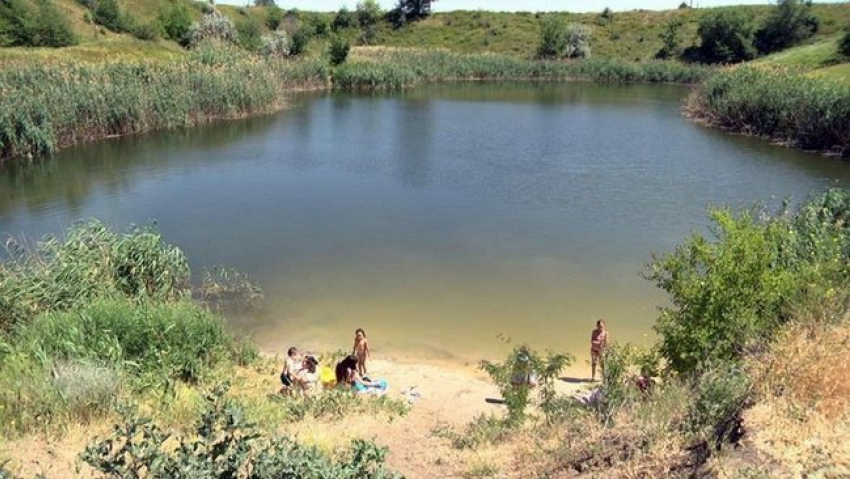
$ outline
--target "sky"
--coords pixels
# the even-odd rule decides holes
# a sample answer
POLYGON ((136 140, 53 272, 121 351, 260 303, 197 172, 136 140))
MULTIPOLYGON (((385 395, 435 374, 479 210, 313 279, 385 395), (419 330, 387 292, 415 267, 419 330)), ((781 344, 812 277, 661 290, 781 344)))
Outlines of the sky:
MULTIPOLYGON (((433 10, 439 12, 457 10, 522 11, 556 11, 587 12, 602 11, 606 6, 616 11, 642 9, 656 10, 675 9, 683 0, 523 0, 436 0, 433 5, 433 10)), ((302 10, 321 11, 335 11, 345 4, 350 10, 356 6, 357 0, 277 0, 278 7, 287 8, 297 8, 302 10)), ((763 0, 742 1, 738 0, 694 0, 694 7, 706 7, 746 3, 751 4, 761 4, 776 3, 763 0)), ((217 3, 239 5, 252 4, 254 0, 217 0, 217 3)), ((378 0, 384 9, 391 9, 397 4, 397 0, 378 0)))

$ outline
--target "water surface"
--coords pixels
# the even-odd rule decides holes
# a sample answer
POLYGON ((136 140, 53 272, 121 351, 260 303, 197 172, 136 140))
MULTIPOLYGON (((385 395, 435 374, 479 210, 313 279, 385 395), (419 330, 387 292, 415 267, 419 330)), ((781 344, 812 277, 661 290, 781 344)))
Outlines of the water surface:
POLYGON ((294 343, 315 349, 349 347, 355 327, 365 327, 376 351, 473 360, 505 349, 497 336, 571 352, 583 359, 594 320, 606 318, 613 338, 644 342, 665 295, 638 275, 652 252, 668 251, 692 230, 705 230, 708 205, 746 206, 758 201, 774 204, 787 197, 798 199, 831 186, 850 187, 850 164, 696 126, 684 120, 679 111, 685 88, 670 86, 604 87, 584 84, 432 85, 397 94, 364 95, 340 93, 297 96, 288 110, 275 116, 103 142, 70 149, 38 164, 0 169, 0 232, 34 238, 59 233, 78 219, 97 217, 119 228, 155 220, 169 241, 183 247, 196 270, 220 263, 248 273, 264 287, 270 307, 262 314, 230 319, 236 330, 252 334, 265 348, 280 350, 294 343))

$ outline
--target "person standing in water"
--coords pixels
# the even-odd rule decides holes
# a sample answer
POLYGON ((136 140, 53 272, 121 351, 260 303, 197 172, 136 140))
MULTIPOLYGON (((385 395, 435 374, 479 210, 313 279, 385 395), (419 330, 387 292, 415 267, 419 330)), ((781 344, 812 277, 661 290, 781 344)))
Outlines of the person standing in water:
POLYGON ((606 329, 604 320, 600 319, 596 322, 596 328, 592 331, 591 340, 591 359, 592 375, 591 380, 594 381, 596 372, 597 362, 600 366, 600 374, 604 373, 603 355, 608 342, 608 334, 606 329))
POLYGON ((353 354, 357 359, 357 372, 362 376, 367 375, 366 362, 367 358, 371 356, 371 352, 365 332, 362 328, 358 328, 355 332, 355 337, 353 349, 353 354))

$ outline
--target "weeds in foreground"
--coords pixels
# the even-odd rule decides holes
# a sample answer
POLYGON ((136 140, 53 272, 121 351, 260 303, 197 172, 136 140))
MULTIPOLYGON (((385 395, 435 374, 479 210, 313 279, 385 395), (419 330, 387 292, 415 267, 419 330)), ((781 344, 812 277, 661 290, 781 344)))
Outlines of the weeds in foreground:
POLYGON ((313 447, 304 446, 285 436, 265 436, 255 425, 246 419, 244 410, 226 396, 226 386, 219 386, 206 396, 204 409, 194 435, 178 435, 160 428, 151 421, 130 410, 123 411, 123 423, 116 425, 110 437, 91 443, 81 455, 81 459, 108 477, 193 477, 204 478, 227 477, 276 478, 285 477, 326 478, 388 478, 401 477, 383 467, 387 450, 365 440, 354 440, 349 450, 330 457, 313 447))

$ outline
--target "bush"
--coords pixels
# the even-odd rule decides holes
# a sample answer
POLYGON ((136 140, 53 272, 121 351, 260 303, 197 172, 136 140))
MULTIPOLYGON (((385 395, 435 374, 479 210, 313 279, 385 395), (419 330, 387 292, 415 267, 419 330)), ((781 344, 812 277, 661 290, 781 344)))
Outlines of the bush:
POLYGON ((707 63, 735 63, 752 59, 754 55, 753 40, 753 26, 751 21, 742 11, 724 9, 719 11, 706 14, 699 22, 698 33, 701 42, 698 51, 700 60, 707 63))
POLYGON ((739 359, 745 352, 762 349, 779 325, 789 318, 790 307, 812 290, 826 290, 845 286, 850 278, 850 227, 846 219, 850 216, 850 192, 836 189, 811 200, 794 214, 784 211, 775 216, 745 212, 736 214, 726 208, 712 211, 714 242, 697 233, 671 254, 653 260, 648 278, 670 294, 673 307, 664 308, 655 328, 661 337, 660 350, 672 368, 680 372, 694 372, 703 365, 739 359))
POLYGON ((65 409, 71 416, 82 422, 87 422, 95 417, 103 415, 111 410, 120 390, 121 380, 119 373, 115 368, 90 362, 74 360, 59 360, 53 367, 51 377, 52 383, 65 405, 65 409))
POLYGON ((666 24, 659 36, 662 42, 662 46, 656 54, 656 58, 662 59, 666 59, 678 56, 679 52, 679 45, 681 41, 679 30, 683 24, 682 20, 677 19, 673 19, 666 24))
POLYGON ((845 56, 850 57, 850 24, 844 30, 844 34, 839 44, 839 52, 845 56))
POLYGON ((133 302, 122 299, 98 300, 69 312, 50 313, 40 316, 29 324, 19 327, 15 334, 15 348, 37 358, 65 358, 106 365, 120 369, 127 368, 137 376, 146 376, 145 380, 176 379, 193 383, 212 366, 221 360, 228 359, 235 350, 235 343, 225 329, 221 319, 188 301, 173 303, 133 302))
POLYGON ((132 29, 132 35, 138 39, 146 41, 152 41, 156 40, 159 36, 159 30, 157 26, 153 24, 137 24, 132 29))
POLYGON ((310 25, 302 23, 292 34, 290 53, 294 56, 302 55, 305 51, 314 33, 311 28, 310 25))
POLYGON ((77 43, 77 39, 73 32, 67 19, 56 7, 51 0, 37 0, 38 13, 34 13, 27 4, 20 0, 6 0, 0 3, 0 46, 47 47, 60 47, 73 45, 77 43))
POLYGON ((384 468, 387 449, 380 448, 373 443, 359 439, 352 442, 350 451, 338 458, 330 458, 314 447, 303 446, 284 436, 265 437, 257 430, 256 425, 245 419, 244 411, 233 402, 225 398, 226 387, 219 387, 207 396, 205 410, 197 425, 197 438, 176 436, 159 428, 149 420, 140 417, 132 410, 125 411, 123 424, 116 425, 110 437, 98 442, 91 443, 81 455, 81 459, 108 477, 242 477, 243 472, 250 469, 252 478, 304 477, 352 479, 367 478, 392 478, 401 477, 384 468))
POLYGON ((271 57, 287 57, 290 53, 290 40, 287 34, 282 31, 274 31, 274 32, 261 36, 261 42, 260 51, 264 56, 271 57))
POLYGON ((714 442, 715 448, 719 449, 722 443, 727 440, 736 441, 742 433, 740 429, 740 414, 749 401, 751 390, 751 382, 748 376, 742 371, 734 367, 721 365, 711 369, 707 372, 700 375, 694 380, 695 397, 688 410, 686 421, 689 432, 697 436, 714 442))
POLYGON ((346 39, 339 35, 334 35, 331 39, 329 47, 330 64, 336 66, 345 62, 350 50, 350 44, 346 39))
POLYGON ((552 15, 548 15, 541 21, 541 32, 537 55, 541 58, 547 58, 552 59, 565 57, 568 49, 568 41, 565 22, 558 16, 552 15))
POLYGON ((269 29, 273 31, 278 29, 283 22, 284 18, 284 11, 280 8, 275 5, 269 8, 267 12, 266 21, 266 25, 269 29))
POLYGON ((589 58, 591 54, 590 39, 592 31, 590 27, 574 23, 568 25, 566 30, 567 42, 566 58, 589 58))
POLYGON ((174 41, 184 47, 188 47, 191 41, 192 23, 191 11, 185 2, 177 1, 172 1, 169 6, 160 13, 159 20, 166 38, 174 41))
POLYGON ((43 312, 68 310, 100 297, 123 296, 134 298, 147 298, 167 299, 177 297, 189 291, 189 268, 183 253, 177 248, 165 243, 159 233, 150 228, 138 228, 123 234, 115 233, 97 221, 71 228, 65 241, 49 238, 37 243, 34 249, 28 249, 11 240, 8 244, 11 258, 0 264, 0 298, 16 298, 9 302, 0 299, 0 329, 8 331, 17 323, 29 320, 43 312))
POLYGON ((258 22, 251 18, 237 24, 237 33, 239 46, 246 50, 253 52, 257 52, 261 48, 263 43, 261 31, 261 28, 258 22))
POLYGON ((516 347, 502 364, 485 361, 480 362, 480 369, 486 372, 500 391, 508 410, 507 422, 513 424, 520 424, 525 420, 527 406, 530 402, 531 392, 534 387, 538 387, 541 408, 544 412, 549 413, 549 406, 555 398, 554 381, 561 370, 573 361, 570 355, 551 353, 544 358, 527 346, 516 347))
POLYGON ((357 23, 361 30, 361 39, 362 43, 368 45, 374 43, 377 37, 377 27, 383 15, 379 5, 376 0, 364 0, 357 3, 356 12, 357 23))
POLYGON ((802 3, 797 0, 780 0, 771 14, 765 21, 763 25, 755 34, 754 45, 760 54, 769 54, 795 45, 812 36, 817 32, 819 25, 818 20, 811 11, 811 2, 802 3))
POLYGON ((762 27, 756 31, 754 44, 757 50, 763 55, 781 50, 795 45, 815 34, 818 30, 819 21, 811 11, 812 7, 810 2, 801 3, 797 0, 779 0, 771 15, 766 19, 762 27))
POLYGON ((831 81, 784 69, 746 66, 722 71, 705 81, 689 98, 687 107, 690 114, 713 125, 745 133, 765 136, 790 145, 808 149, 822 150, 844 157, 850 156, 850 87, 845 83, 831 81))
POLYGON ((189 35, 191 47, 195 47, 206 41, 214 41, 236 43, 239 37, 238 33, 234 24, 229 18, 215 11, 212 13, 204 16, 200 22, 193 23, 189 35))
POLYGON ((343 5, 336 14, 332 22, 332 28, 334 31, 338 31, 341 29, 349 28, 353 27, 357 25, 357 20, 354 15, 343 5))
POLYGON ((99 0, 93 4, 93 19, 95 23, 117 33, 132 33, 136 26, 135 20, 126 12, 121 10, 117 0, 99 0))

